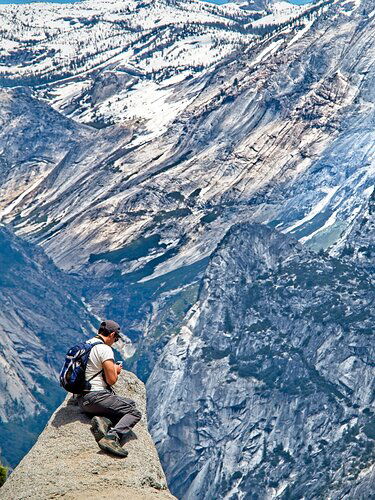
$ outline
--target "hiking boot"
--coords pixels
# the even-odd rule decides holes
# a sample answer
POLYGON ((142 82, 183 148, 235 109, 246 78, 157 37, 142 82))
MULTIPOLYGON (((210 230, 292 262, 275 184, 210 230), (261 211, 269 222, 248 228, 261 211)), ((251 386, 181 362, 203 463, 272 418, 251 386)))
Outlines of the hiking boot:
POLYGON ((98 441, 99 446, 102 450, 120 457, 127 457, 128 453, 128 451, 127 451, 120 446, 118 439, 115 435, 108 434, 98 441))
POLYGON ((106 435, 108 431, 110 426, 112 426, 112 422, 107 418, 106 417, 94 416, 91 420, 91 426, 90 430, 94 436, 96 441, 98 442, 100 440, 106 435))

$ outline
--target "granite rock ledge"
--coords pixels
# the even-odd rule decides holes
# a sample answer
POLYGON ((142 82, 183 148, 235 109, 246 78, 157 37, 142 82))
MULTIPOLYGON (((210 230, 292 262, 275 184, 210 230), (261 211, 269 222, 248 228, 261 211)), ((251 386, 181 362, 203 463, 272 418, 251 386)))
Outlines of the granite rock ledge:
POLYGON ((146 412, 146 393, 144 385, 133 373, 123 371, 121 377, 115 386, 117 394, 133 399, 143 414, 142 420, 134 429, 134 435, 124 445, 129 452, 128 458, 122 459, 108 455, 100 450, 90 432, 90 421, 71 400, 69 395, 51 417, 45 429, 34 446, 17 467, 1 489, 1 500, 36 499, 40 500, 58 498, 81 500, 89 498, 92 500, 122 498, 136 500, 166 500, 175 498, 169 492, 164 474, 154 445, 147 429, 146 412))

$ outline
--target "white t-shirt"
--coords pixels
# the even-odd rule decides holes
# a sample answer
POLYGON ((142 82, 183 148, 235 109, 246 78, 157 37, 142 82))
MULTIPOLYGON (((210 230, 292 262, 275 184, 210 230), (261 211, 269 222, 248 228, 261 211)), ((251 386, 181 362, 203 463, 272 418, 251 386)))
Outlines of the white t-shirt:
MULTIPOLYGON (((114 356, 112 348, 104 343, 96 345, 91 349, 88 361, 86 368, 85 377, 86 381, 102 370, 102 363, 107 360, 111 359, 114 360, 114 356)), ((100 373, 91 380, 90 381, 91 387, 90 391, 98 391, 103 390, 109 388, 103 378, 103 373, 104 372, 100 373)), ((99 342, 99 338, 93 338, 86 342, 91 343, 99 342)))

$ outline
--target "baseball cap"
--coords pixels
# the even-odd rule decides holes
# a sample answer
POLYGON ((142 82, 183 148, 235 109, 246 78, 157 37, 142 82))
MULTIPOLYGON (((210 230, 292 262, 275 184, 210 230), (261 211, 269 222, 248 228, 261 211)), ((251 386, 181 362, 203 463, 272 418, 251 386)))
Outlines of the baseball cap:
POLYGON ((120 332, 120 327, 118 323, 112 320, 103 320, 100 325, 100 327, 104 327, 107 331, 112 332, 116 332, 118 335, 120 332))

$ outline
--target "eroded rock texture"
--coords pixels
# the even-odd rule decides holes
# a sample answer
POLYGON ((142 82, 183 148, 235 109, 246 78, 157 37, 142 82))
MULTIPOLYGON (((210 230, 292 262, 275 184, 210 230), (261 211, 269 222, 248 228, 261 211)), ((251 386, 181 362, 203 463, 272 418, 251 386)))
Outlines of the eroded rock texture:
POLYGON ((310 498, 363 498, 357 491, 367 492, 370 496, 374 455, 374 382, 373 303, 375 296, 373 277, 361 267, 322 254, 318 255, 308 251, 291 238, 261 225, 244 224, 233 227, 220 244, 207 267, 197 303, 193 306, 180 333, 170 341, 148 381, 149 390, 150 428, 158 447, 172 491, 180 498, 310 498))
POLYGON ((134 433, 124 446, 129 450, 129 456, 123 459, 106 454, 99 449, 90 431, 90 419, 80 412, 78 406, 70 404, 69 396, 51 417, 45 429, 32 449, 24 458, 1 489, 1 499, 8 500, 32 498, 43 500, 54 498, 75 499, 83 500, 89 498, 97 500, 104 498, 122 498, 138 500, 165 500, 174 498, 168 491, 163 471, 161 467, 155 447, 147 430, 147 419, 145 415, 146 394, 144 385, 132 373, 123 372, 115 387, 119 395, 135 400, 143 415, 141 422, 134 429, 134 433))

